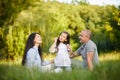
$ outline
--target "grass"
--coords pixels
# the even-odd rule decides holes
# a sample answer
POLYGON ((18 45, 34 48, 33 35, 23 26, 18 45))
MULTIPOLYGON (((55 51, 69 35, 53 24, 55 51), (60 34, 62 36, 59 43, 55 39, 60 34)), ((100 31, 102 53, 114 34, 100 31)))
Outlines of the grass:
POLYGON ((119 80, 120 76, 119 77, 120 71, 120 62, 118 61, 107 61, 103 63, 102 62, 101 66, 97 67, 92 71, 77 69, 75 69, 70 72, 64 72, 66 71, 59 73, 55 74, 57 73, 44 72, 40 72, 36 70, 29 70, 24 67, 16 65, 0 65, 0 80, 119 80))
MULTIPOLYGON (((19 64, 20 61, 15 62, 17 63, 10 61, 9 62, 3 61, 1 61, 0 64, 0 80, 119 80, 120 78, 119 73, 120 75, 120 53, 110 52, 112 53, 108 53, 99 55, 99 57, 101 65, 96 67, 93 71, 85 70, 79 69, 81 68, 75 68, 77 67, 73 66, 73 70, 69 72, 64 71, 60 73, 43 72, 41 72, 37 70, 29 70, 19 64)), ((48 56, 46 56, 46 59, 51 59, 55 57, 52 55, 48 56)), ((76 58, 74 59, 80 59, 78 58, 80 57, 76 58)))

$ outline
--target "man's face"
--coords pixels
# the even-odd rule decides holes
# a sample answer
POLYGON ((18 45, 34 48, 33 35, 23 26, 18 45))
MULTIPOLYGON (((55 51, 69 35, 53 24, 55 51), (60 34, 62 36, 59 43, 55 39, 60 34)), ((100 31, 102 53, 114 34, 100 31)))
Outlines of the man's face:
POLYGON ((85 31, 83 31, 80 33, 79 40, 80 38, 80 43, 84 43, 88 40, 88 36, 87 36, 85 31))

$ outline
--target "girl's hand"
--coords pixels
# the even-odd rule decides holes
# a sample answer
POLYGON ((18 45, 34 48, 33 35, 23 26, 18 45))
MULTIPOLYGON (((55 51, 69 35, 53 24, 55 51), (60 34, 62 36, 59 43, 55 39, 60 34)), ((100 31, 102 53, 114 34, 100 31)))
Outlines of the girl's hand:
POLYGON ((54 62, 54 60, 50 60, 50 64, 53 64, 54 62))
POLYGON ((71 52, 72 50, 71 46, 68 44, 67 45, 68 52, 71 52))
POLYGON ((54 40, 54 42, 57 42, 58 37, 55 37, 54 40))

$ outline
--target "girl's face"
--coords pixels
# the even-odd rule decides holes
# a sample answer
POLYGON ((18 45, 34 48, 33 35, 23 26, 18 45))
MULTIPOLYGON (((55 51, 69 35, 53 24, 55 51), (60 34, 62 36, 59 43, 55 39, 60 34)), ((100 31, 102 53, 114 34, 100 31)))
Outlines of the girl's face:
POLYGON ((67 34, 65 33, 61 33, 61 35, 59 37, 59 41, 62 42, 67 41, 67 34))
POLYGON ((37 33, 34 39, 34 43, 37 44, 41 44, 42 42, 41 36, 38 34, 37 33))

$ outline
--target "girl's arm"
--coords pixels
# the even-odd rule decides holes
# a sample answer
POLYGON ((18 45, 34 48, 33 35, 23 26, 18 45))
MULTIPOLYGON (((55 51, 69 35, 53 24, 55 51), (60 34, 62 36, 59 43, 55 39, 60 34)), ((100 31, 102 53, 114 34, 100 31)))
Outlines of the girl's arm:
POLYGON ((54 42, 49 49, 49 52, 54 53, 56 50, 56 46, 57 38, 55 38, 54 42))

